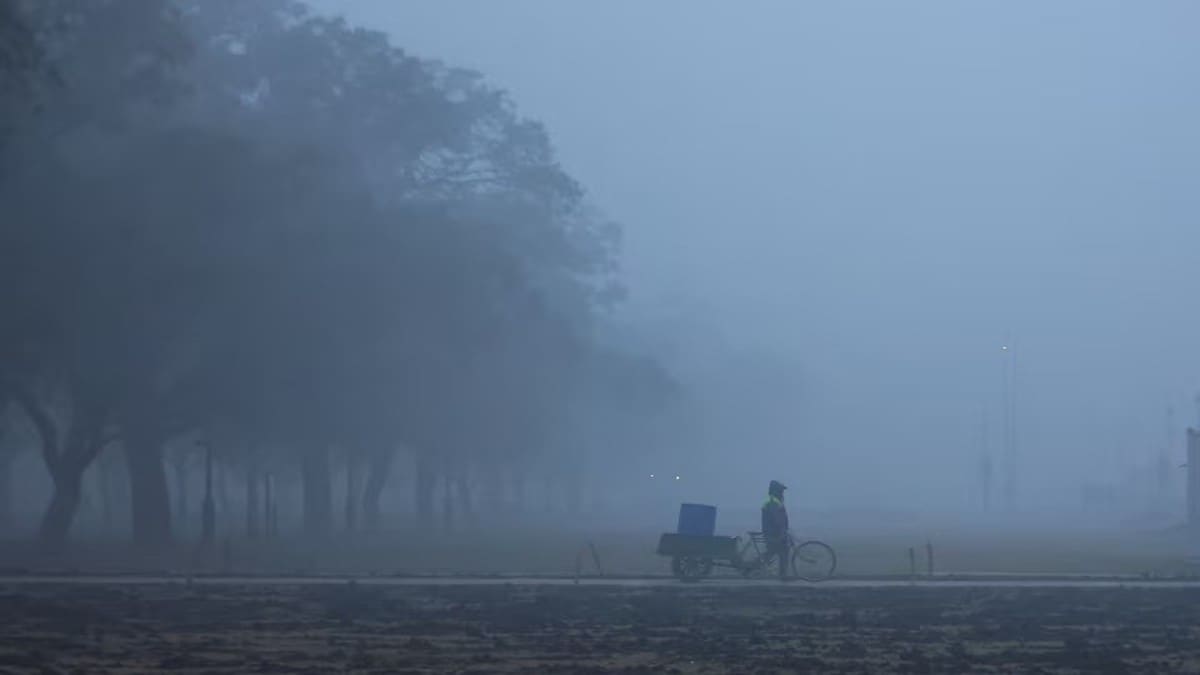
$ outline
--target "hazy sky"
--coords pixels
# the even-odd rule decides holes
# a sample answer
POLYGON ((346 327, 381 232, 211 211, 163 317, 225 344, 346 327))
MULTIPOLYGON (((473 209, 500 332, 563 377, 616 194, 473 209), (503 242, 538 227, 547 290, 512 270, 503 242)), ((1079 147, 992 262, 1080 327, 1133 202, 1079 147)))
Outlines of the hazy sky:
POLYGON ((512 93, 523 112, 547 123, 567 168, 587 186, 594 202, 626 226, 626 276, 636 297, 630 313, 643 318, 686 313, 699 343, 719 337, 738 354, 769 354, 802 369, 803 391, 788 429, 756 431, 770 451, 753 471, 792 474, 814 499, 876 495, 881 503, 955 503, 970 487, 983 408, 999 428, 1000 344, 1010 330, 1019 353, 1022 482, 1029 501, 1076 500, 1080 477, 1111 477, 1162 447, 1165 403, 1174 401, 1181 424, 1197 417, 1191 396, 1200 385, 1200 264, 1200 3, 1184 1, 860 2, 644 0, 321 0, 316 6, 343 10, 353 21, 387 31, 410 52, 478 70, 512 93))

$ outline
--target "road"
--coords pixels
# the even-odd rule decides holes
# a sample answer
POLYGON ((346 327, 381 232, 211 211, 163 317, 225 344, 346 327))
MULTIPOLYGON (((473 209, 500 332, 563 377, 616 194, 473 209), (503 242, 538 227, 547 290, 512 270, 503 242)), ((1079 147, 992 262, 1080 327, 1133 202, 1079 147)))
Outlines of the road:
MULTIPOLYGON (((627 588, 679 586, 683 583, 668 577, 586 577, 582 578, 521 576, 507 577, 405 576, 238 576, 95 575, 12 575, 0 577, 0 586, 69 585, 159 585, 182 584, 221 586, 300 586, 350 584, 397 587, 476 586, 606 586, 627 588)), ((951 577, 929 579, 863 578, 834 579, 814 584, 800 581, 787 583, 792 587, 818 587, 824 589, 907 588, 1089 588, 1200 589, 1200 580, 1124 578, 1007 576, 977 575, 971 577, 958 575, 951 577)), ((715 577, 699 582, 701 586, 727 588, 759 588, 780 583, 774 580, 749 580, 727 577, 715 577)))

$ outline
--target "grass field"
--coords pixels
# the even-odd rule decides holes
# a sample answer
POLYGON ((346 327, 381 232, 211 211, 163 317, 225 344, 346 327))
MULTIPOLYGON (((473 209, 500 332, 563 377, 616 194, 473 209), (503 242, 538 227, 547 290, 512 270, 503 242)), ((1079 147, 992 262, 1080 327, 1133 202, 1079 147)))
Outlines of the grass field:
MULTIPOLYGON (((138 553, 123 542, 82 541, 58 555, 46 555, 27 542, 12 541, 0 548, 0 567, 8 571, 63 572, 218 572, 284 574, 510 574, 514 575, 573 574, 580 559, 585 573, 596 572, 587 544, 594 544, 604 573, 629 575, 666 574, 668 562, 654 554, 658 533, 597 531, 575 533, 547 529, 467 530, 454 534, 429 534, 416 531, 395 531, 349 537, 336 535, 322 540, 286 539, 268 542, 231 539, 200 555, 194 544, 180 543, 165 553, 138 553)), ((847 575, 906 575, 910 573, 909 548, 913 548, 919 573, 927 570, 926 543, 932 543, 936 573, 1101 574, 1164 576, 1192 576, 1200 570, 1192 561, 1193 546, 1184 532, 1090 531, 936 530, 926 529, 814 533, 837 549, 840 573, 847 575)))

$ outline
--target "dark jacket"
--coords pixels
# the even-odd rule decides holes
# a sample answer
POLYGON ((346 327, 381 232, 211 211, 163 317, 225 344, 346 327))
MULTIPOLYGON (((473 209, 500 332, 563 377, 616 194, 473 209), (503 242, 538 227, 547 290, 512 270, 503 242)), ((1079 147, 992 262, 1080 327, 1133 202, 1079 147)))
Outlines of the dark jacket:
POLYGON ((762 531, 768 541, 784 539, 788 531, 789 525, 787 512, 782 500, 772 494, 764 504, 761 511, 762 521, 762 531))

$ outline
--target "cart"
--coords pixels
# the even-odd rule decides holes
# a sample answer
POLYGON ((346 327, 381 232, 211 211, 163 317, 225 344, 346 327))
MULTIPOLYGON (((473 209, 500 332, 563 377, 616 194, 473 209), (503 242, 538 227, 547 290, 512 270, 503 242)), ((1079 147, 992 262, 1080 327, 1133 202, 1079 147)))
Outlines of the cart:
MULTIPOLYGON (((744 545, 740 537, 691 535, 670 533, 663 534, 660 538, 657 550, 658 555, 671 558, 671 568, 674 576, 685 581, 696 581, 711 574, 716 567, 729 568, 748 578, 778 575, 778 556, 767 554, 766 540, 762 532, 750 532, 744 545)), ((790 552, 789 561, 793 577, 808 581, 823 581, 833 576, 837 563, 836 554, 830 546, 817 540, 798 541, 789 533, 790 552)))

